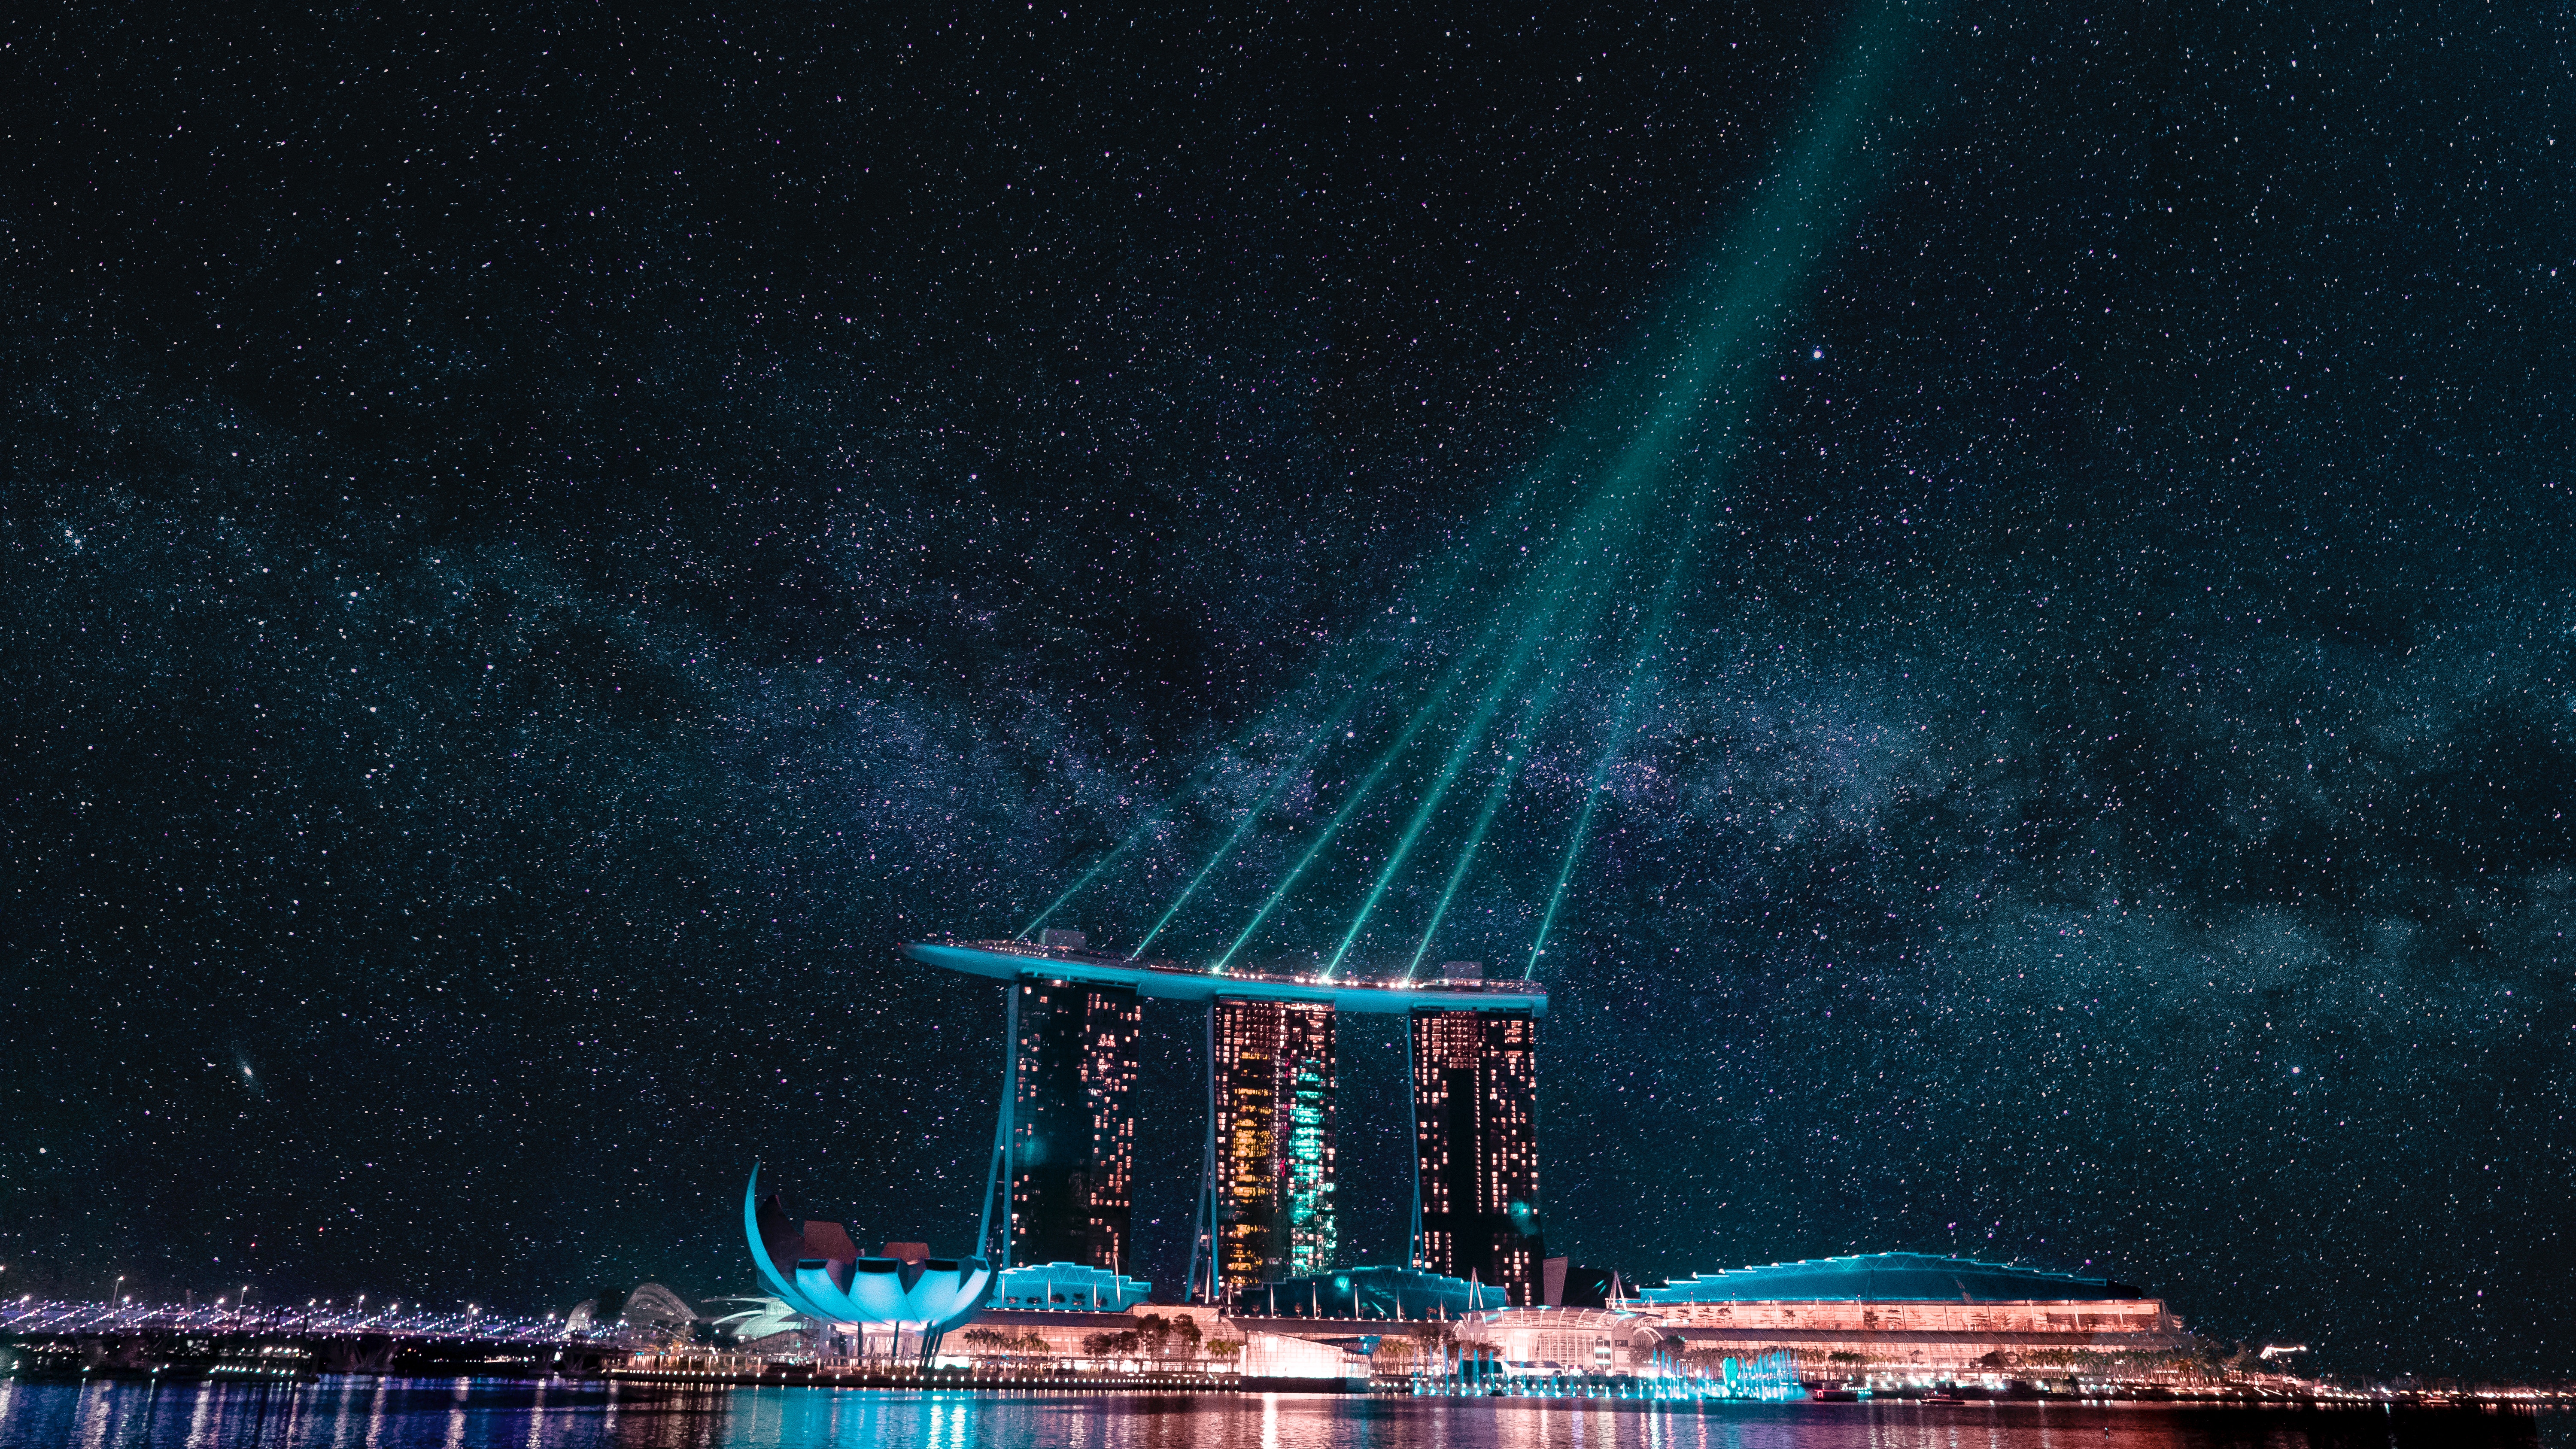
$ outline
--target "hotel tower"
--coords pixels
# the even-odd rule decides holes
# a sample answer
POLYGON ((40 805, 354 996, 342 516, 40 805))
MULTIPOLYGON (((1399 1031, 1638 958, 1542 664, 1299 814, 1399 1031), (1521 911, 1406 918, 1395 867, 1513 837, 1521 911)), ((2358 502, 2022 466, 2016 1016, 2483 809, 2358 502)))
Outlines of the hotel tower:
POLYGON ((1329 1271, 1338 1249, 1334 1193, 1334 1106, 1336 1067, 1336 1016, 1330 1004, 1217 998, 1210 1006, 1217 1274, 1223 1289, 1234 1290, 1254 1283, 1329 1271))

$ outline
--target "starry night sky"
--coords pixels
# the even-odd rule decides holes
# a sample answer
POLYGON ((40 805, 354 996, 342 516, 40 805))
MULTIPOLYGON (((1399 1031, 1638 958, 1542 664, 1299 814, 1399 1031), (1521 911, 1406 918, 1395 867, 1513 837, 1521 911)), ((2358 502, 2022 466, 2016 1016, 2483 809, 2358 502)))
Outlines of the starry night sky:
MULTIPOLYGON (((1712 274, 1852 51, 1844 6, 1374 6, 1247 19, 1191 8, 555 8, 382 21, 352 10, 62 11, 0 33, 0 465, 7 790, 0 812, 0 1291, 377 1296, 560 1311, 598 1284, 660 1279, 693 1298, 748 1286, 733 1204, 757 1155, 803 1211, 955 1252, 970 1234, 999 1061, 999 992, 898 962, 901 939, 1007 935, 1142 821, 1161 823, 1056 922, 1132 943, 1311 728, 1355 700, 1351 743, 1318 757, 1158 951, 1220 948, 1438 672, 1516 593, 1517 548, 1555 539, 1694 278, 1712 274)), ((2564 6, 2130 4, 1905 10, 1826 236, 1734 383, 1744 422, 1673 475, 1709 503, 1546 961, 1542 1142, 1551 1247, 1645 1276, 1864 1249, 1954 1251, 2121 1276, 2219 1338, 2308 1342, 2345 1371, 2564 1374, 2576 1329, 2575 1106, 2576 748, 2576 226, 2576 35, 2564 6)), ((1614 558, 1612 611, 1568 637, 1566 679, 1437 949, 1515 970, 1625 688, 1653 559, 1614 558)), ((1402 1254, 1401 1042, 1391 1021, 1345 1025, 1342 1237, 1354 1262, 1402 1254)), ((1146 1276, 1179 1281, 1199 1134, 1197 1017, 1149 1006, 1138 1228, 1146 1276)), ((1438 753, 1406 763, 1249 954, 1328 951, 1438 753)), ((1399 965, 1453 856, 1428 842, 1361 950, 1399 965)))

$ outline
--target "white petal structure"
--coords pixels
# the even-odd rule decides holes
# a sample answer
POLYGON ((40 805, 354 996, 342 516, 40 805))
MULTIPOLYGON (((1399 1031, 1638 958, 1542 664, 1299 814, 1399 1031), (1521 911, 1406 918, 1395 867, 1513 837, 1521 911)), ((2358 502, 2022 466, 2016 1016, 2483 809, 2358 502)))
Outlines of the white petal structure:
POLYGON ((825 1322, 902 1326, 932 1339, 974 1316, 988 1295, 993 1274, 985 1260, 859 1255, 838 1223, 799 1223, 789 1218, 775 1197, 760 1200, 756 1166, 744 1198, 744 1226, 755 1266, 783 1302, 800 1313, 825 1322))
POLYGON ((721 1298, 709 1301, 711 1310, 717 1304, 746 1306, 715 1316, 711 1320, 720 1344, 748 1344, 802 1329, 808 1321, 807 1317, 777 1297, 764 1295, 721 1298))

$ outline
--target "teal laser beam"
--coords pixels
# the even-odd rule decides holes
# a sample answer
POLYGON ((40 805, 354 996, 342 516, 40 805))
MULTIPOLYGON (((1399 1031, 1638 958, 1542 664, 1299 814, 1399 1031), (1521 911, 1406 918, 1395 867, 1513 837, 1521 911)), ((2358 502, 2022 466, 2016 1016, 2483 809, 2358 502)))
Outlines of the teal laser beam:
MULTIPOLYGON (((1542 686, 1525 707, 1503 761, 1467 833, 1403 978, 1413 980, 1434 942, 1459 889, 1470 872, 1490 827, 1510 792, 1527 757, 1527 742, 1551 711, 1566 680, 1573 649, 1562 650, 1542 679, 1542 686)), ((1668 570, 1666 587, 1658 596, 1667 599, 1676 575, 1668 570)), ((1688 538, 1676 560, 1687 554, 1688 538)))
POLYGON ((1101 856, 1023 927, 1014 939, 1026 940, 1058 911, 1151 836, 1176 807, 1197 795, 1212 768, 1212 764, 1202 764, 1176 792, 1166 798, 1138 823, 1120 843, 1101 856))
POLYGON ((1560 650, 1571 646, 1608 597, 1597 577, 1600 561, 1624 557, 1642 524, 1640 507, 1655 498, 1650 468, 1633 460, 1623 474, 1597 488, 1556 546, 1548 551, 1535 572, 1540 602, 1526 618, 1517 647, 1492 678, 1472 720, 1454 739, 1449 753, 1394 844, 1323 970, 1327 978, 1337 973, 1478 747, 1507 696, 1526 674, 1532 655, 1553 635, 1560 650), (1590 602, 1566 628, 1566 614, 1590 583, 1590 602))
MULTIPOLYGON (((1667 382, 1645 424, 1633 435, 1607 481, 1592 498, 1562 548, 1540 572, 1557 575, 1543 595, 1546 601, 1525 626, 1523 645, 1496 675, 1471 723, 1460 735, 1380 870, 1324 968, 1328 978, 1340 968, 1481 739, 1503 697, 1521 676, 1536 635, 1556 627, 1568 601, 1570 588, 1597 537, 1615 558, 1633 541, 1639 500, 1652 497, 1682 429, 1702 409, 1726 359, 1750 338, 1788 290, 1788 281, 1758 275, 1765 269, 1758 263, 1737 273, 1739 283, 1720 298, 1713 316, 1696 331, 1678 366, 1666 371, 1667 382), (1756 274, 1754 286, 1741 282, 1746 270, 1756 274)), ((1732 417, 1720 436, 1736 432, 1732 417)))
POLYGON ((1339 969, 1374 910, 1419 839, 1502 702, 1502 697, 1519 675, 1516 667, 1499 671, 1479 701, 1475 715, 1462 734, 1462 744, 1453 748, 1403 829, 1322 973, 1329 980, 1339 969))
POLYGON ((1649 656, 1641 652, 1626 689, 1608 743, 1597 761, 1545 907, 1524 975, 1525 981, 1533 976, 1563 902, 1575 866, 1588 837, 1589 828, 1611 767, 1623 752, 1638 689, 1649 656))
POLYGON ((1557 544, 1544 555, 1533 575, 1540 601, 1524 618, 1515 647, 1491 678, 1469 723, 1457 733, 1438 773, 1399 835, 1322 972, 1328 978, 1336 974, 1477 748, 1508 695, 1528 671, 1532 656, 1553 636, 1560 649, 1568 646, 1608 597, 1596 574, 1601 556, 1617 559, 1637 528, 1636 506, 1650 495, 1637 487, 1614 484, 1597 489, 1557 544), (1569 630, 1558 628, 1589 583, 1591 600, 1569 630))
POLYGON ((1823 252, 1826 240, 1842 232, 1841 220, 1857 201, 1856 188, 1837 184, 1867 119, 1876 113, 1890 67, 1881 55, 1908 16, 1904 0, 1888 0, 1856 28, 1839 78, 1814 109, 1815 122, 1754 207, 1745 215, 1723 252, 1734 264, 1710 268, 1681 311, 1701 320, 1686 327, 1686 343, 1663 371, 1654 406, 1625 449, 1615 473, 1623 477, 1650 468, 1668 453, 1731 363, 1740 370, 1768 342, 1769 326, 1823 252))
POLYGON ((1547 901, 1524 974, 1525 981, 1533 976, 1564 899, 1610 771, 1625 750, 1638 692, 1660 648, 1668 627, 1676 593, 1702 525, 1706 493, 1699 494, 1678 547, 1661 583, 1609 737, 1588 781, 1586 791, 1547 901))
POLYGON ((1200 888, 1330 741, 1334 734, 1344 728, 1356 711, 1368 687, 1384 674, 1401 650, 1391 650, 1356 688, 1349 691, 1339 710, 1311 736, 1290 761, 1275 772, 1272 780, 1216 850, 1130 953, 1129 960, 1137 960, 1178 915, 1200 888))
POLYGON ((1013 939, 1025 941, 1060 909, 1144 839, 1149 832, 1164 819, 1170 807, 1168 803, 1150 815, 1127 838, 1098 860, 1024 926, 1013 939))
POLYGON ((1467 833, 1403 977, 1408 981, 1414 979, 1437 937, 1447 913, 1481 849, 1482 844, 1528 757, 1528 742, 1548 717, 1568 677, 1573 650, 1562 651, 1543 679, 1541 688, 1525 706, 1506 754, 1467 833))
POLYGON ((1130 954, 1128 960, 1138 960, 1264 815, 1288 785, 1301 774, 1321 744, 1321 734, 1279 771, 1260 797, 1249 807, 1226 838, 1140 940, 1130 954))
MULTIPOLYGON (((1707 284, 1682 309, 1704 319, 1686 331, 1690 341, 1667 371, 1652 410, 1624 450, 1613 476, 1633 477, 1658 468, 1729 368, 1740 370, 1757 356, 1776 318, 1856 200, 1855 189, 1834 184, 1886 84, 1888 67, 1882 54, 1909 15, 1903 0, 1888 0, 1858 27, 1835 86, 1820 100, 1814 123, 1762 201, 1745 214, 1726 250, 1734 265, 1710 271, 1707 284)), ((1533 975, 1557 919, 1611 770, 1625 749, 1639 692, 1669 623, 1671 599, 1698 531, 1710 489, 1694 488, 1691 523, 1658 595, 1656 615, 1633 666, 1610 737, 1593 770, 1534 941, 1524 978, 1533 975)), ((1732 396, 1710 430, 1729 451, 1741 436, 1753 388, 1732 396)))
POLYGON ((1484 839, 1525 762, 1529 738, 1552 709, 1565 677, 1562 668, 1549 674, 1541 693, 1524 711, 1501 763, 1459 852, 1403 977, 1410 982, 1415 976, 1435 940, 1449 908, 1469 872, 1484 839))
MULTIPOLYGON (((1529 657, 1562 617, 1569 602, 1603 555, 1615 559, 1635 529, 1634 510, 1647 494, 1632 478, 1596 489, 1533 573, 1542 602, 1523 624, 1518 645, 1492 679, 1473 720, 1453 744, 1432 790, 1419 806, 1325 970, 1327 977, 1336 971, 1482 737, 1499 705, 1527 668, 1529 657)), ((1488 618, 1483 638, 1452 667, 1434 699, 1417 712, 1395 744, 1373 764, 1372 768, 1211 969, 1223 971, 1323 854, 1429 720, 1437 701, 1444 699, 1462 671, 1513 617, 1508 607, 1488 618)))
MULTIPOLYGON (((1199 793, 1219 754, 1193 771, 1188 781, 1134 827, 1122 841, 1098 859, 1019 931, 1015 939, 1025 940, 1057 912, 1148 839, 1173 810, 1199 793)), ((1343 685, 1347 705, 1398 661, 1417 628, 1401 625, 1396 639, 1357 683, 1343 685)), ((1534 499, 1535 482, 1516 491, 1482 527, 1489 541, 1501 538, 1512 522, 1526 512, 1534 499)), ((1460 554, 1447 587, 1455 588, 1457 574, 1472 568, 1481 550, 1474 546, 1460 554)), ((1306 687, 1321 688, 1335 673, 1330 663, 1318 668, 1306 687)), ((1248 739, 1279 716, 1276 708, 1237 740, 1248 739)), ((1417 620, 1431 610, 1408 610, 1417 620)))
POLYGON ((1500 621, 1489 620, 1480 637, 1453 661, 1395 739, 1383 752, 1285 877, 1276 886, 1210 969, 1221 973, 1274 912, 1309 868, 1321 857, 1343 827, 1369 797, 1378 782, 1429 723, 1471 665, 1491 643, 1500 621))
MULTIPOLYGON (((1406 824, 1322 972, 1328 978, 1337 973, 1367 923, 1426 830, 1512 690, 1527 672, 1531 657, 1549 639, 1586 576, 1575 565, 1581 557, 1549 560, 1558 577, 1539 612, 1525 624, 1513 653, 1491 679, 1469 724, 1461 730, 1433 781, 1406 824)), ((1557 636, 1561 642, 1580 633, 1579 627, 1557 636)), ((1592 593, 1597 601, 1607 596, 1597 586, 1592 593)), ((1580 538, 1567 541, 1574 547, 1587 542, 1580 538)))
POLYGON ((1255 934, 1374 789, 1387 770, 1429 719, 1428 712, 1418 713, 1388 750, 1383 753, 1303 855, 1262 904, 1210 969, 1222 973, 1250 938, 1255 934))
MULTIPOLYGON (((1738 445, 1770 369, 1759 368, 1787 309, 1858 201, 1862 188, 1847 172, 1862 152, 1904 28, 1937 8, 1932 0, 1883 0, 1853 29, 1842 66, 1755 201, 1669 309, 1662 337, 1639 346, 1634 391, 1605 393, 1595 416, 1610 424, 1587 435, 1614 442, 1611 458, 1535 568, 1520 573, 1519 598, 1498 608, 1487 629, 1519 631, 1519 647, 1494 663, 1475 712, 1451 739, 1449 749, 1328 961, 1326 975, 1338 971, 1487 735, 1504 701, 1528 673, 1534 640, 1561 629, 1577 633, 1586 621, 1568 616, 1580 581, 1605 560, 1613 566, 1635 553, 1650 505, 1670 497, 1693 429, 1725 454, 1738 445), (1631 413, 1627 399, 1643 394, 1643 411, 1631 413)), ((1607 748, 1596 763, 1534 944, 1529 972, 1543 953, 1612 769, 1626 747, 1642 687, 1651 677, 1670 619, 1670 603, 1713 487, 1694 479, 1685 496, 1693 512, 1629 675, 1607 748)), ((1428 704, 1379 759, 1219 960, 1222 970, 1321 858, 1430 720, 1428 704)), ((1453 869, 1447 900, 1481 842, 1481 826, 1453 869)), ((1438 693, 1441 701, 1464 681, 1453 673, 1438 693)), ((1568 439, 1558 448, 1561 459, 1586 446, 1568 439)))

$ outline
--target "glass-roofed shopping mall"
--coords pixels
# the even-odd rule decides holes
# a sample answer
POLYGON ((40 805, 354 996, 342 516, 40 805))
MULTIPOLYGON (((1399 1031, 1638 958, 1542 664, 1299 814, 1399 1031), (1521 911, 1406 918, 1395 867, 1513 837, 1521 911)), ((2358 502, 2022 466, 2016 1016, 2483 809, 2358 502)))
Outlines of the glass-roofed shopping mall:
POLYGON ((1795 1300, 1869 1302, 1933 1301, 1952 1302, 2053 1300, 2137 1300, 2143 1296, 2137 1288, 2108 1281, 2024 1267, 1908 1252, 1890 1252, 1796 1261, 1696 1275, 1637 1293, 1641 1304, 1693 1304, 1795 1300))
POLYGON ((1683 1340, 1686 1350, 1740 1355, 1787 1349, 1804 1363, 1847 1368, 1852 1377, 1910 1378, 2032 1363, 2068 1363, 2169 1354, 2184 1343, 2184 1329, 2160 1301, 2122 1283, 2006 1264, 1902 1252, 1797 1261, 1693 1276, 1639 1292, 1619 1306, 1683 1340))

